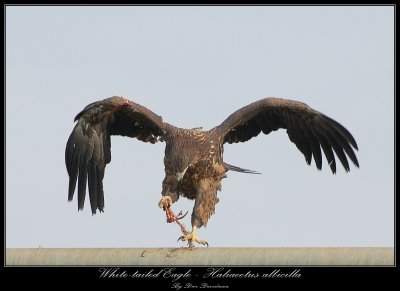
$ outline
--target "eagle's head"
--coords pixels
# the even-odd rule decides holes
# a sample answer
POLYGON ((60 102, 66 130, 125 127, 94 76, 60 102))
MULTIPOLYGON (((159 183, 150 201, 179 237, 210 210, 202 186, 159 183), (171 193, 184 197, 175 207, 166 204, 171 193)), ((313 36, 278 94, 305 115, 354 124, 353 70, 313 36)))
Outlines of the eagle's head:
POLYGON ((188 168, 196 163, 209 153, 205 149, 203 140, 206 138, 204 136, 199 134, 198 130, 190 130, 178 129, 176 133, 172 136, 167 136, 166 143, 165 156, 169 163, 172 168, 172 170, 175 175, 178 182, 182 181, 188 168))
POLYGON ((187 170, 192 163, 192 160, 190 156, 188 155, 182 154, 175 158, 172 163, 173 169, 176 176, 178 182, 180 182, 183 178, 187 170))
POLYGON ((170 163, 173 172, 176 176, 177 182, 181 182, 187 170, 191 165, 195 164, 197 160, 196 155, 196 151, 189 145, 177 147, 178 146, 172 145, 172 146, 167 144, 166 152, 166 156, 170 163))
POLYGON ((176 173, 176 177, 178 182, 180 182, 183 178, 185 174, 188 167, 183 170, 184 171, 178 172, 176 173))

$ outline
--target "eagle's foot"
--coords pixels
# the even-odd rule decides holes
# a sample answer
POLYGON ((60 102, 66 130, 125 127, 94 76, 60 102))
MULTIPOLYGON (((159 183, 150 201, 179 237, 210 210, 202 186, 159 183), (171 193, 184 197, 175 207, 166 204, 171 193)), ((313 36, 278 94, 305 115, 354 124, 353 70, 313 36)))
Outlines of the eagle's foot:
POLYGON ((171 206, 172 204, 172 198, 169 196, 163 196, 163 198, 159 201, 158 205, 159 207, 164 209, 165 210, 171 206))
POLYGON ((194 242, 199 243, 197 244, 207 245, 208 248, 209 246, 208 242, 200 239, 197 234, 197 227, 195 226, 193 226, 192 232, 191 232, 181 237, 177 240, 188 241, 188 247, 190 248, 194 248, 194 242))

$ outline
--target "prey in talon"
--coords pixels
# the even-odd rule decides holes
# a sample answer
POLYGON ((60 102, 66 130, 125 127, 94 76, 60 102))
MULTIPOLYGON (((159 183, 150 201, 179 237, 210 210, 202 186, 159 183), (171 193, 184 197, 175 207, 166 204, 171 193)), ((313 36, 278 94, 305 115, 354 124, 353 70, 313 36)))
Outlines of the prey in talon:
POLYGON ((197 234, 197 227, 195 226, 194 225, 191 232, 187 231, 184 225, 180 223, 179 219, 180 220, 186 216, 188 212, 187 212, 183 215, 181 210, 178 215, 175 215, 172 211, 170 207, 171 207, 172 201, 171 197, 167 196, 164 196, 160 201, 158 205, 161 209, 162 207, 165 212, 166 210, 166 218, 168 223, 176 222, 180 227, 181 230, 183 234, 183 236, 179 237, 178 240, 187 241, 188 241, 188 245, 189 249, 194 247, 194 242, 204 245, 205 245, 209 246, 208 242, 205 241, 200 239, 197 234))
POLYGON ((166 217, 167 223, 169 223, 176 222, 180 228, 183 234, 183 235, 187 235, 189 233, 183 224, 178 221, 182 219, 187 215, 188 211, 183 215, 181 210, 178 215, 175 215, 171 209, 170 206, 171 205, 170 201, 171 201, 170 197, 167 196, 166 200, 168 201, 166 202, 164 202, 164 198, 160 200, 159 205, 160 208, 164 208, 163 209, 166 213, 166 217))
POLYGON ((187 215, 188 211, 183 215, 181 210, 178 215, 175 215, 172 211, 170 207, 169 206, 166 210, 165 208, 167 220, 168 223, 177 222, 182 219, 187 215))

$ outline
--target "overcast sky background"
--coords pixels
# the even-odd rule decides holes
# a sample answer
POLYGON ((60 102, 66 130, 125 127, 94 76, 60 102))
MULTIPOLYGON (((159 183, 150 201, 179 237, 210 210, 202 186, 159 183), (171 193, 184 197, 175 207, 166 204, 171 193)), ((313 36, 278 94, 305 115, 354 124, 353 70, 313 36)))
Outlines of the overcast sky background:
MULTIPOLYGON (((164 143, 148 144, 124 137, 112 137, 112 160, 106 169, 104 180, 105 212, 92 216, 87 196, 84 211, 77 212, 76 196, 71 204, 67 202, 68 177, 64 159, 65 144, 74 126, 73 118, 85 106, 94 101, 115 95, 121 95, 147 107, 174 125, 189 128, 202 126, 206 129, 216 126, 234 111, 267 95, 302 101, 340 122, 353 134, 359 146, 360 170, 353 167, 347 175, 339 163, 337 175, 332 175, 324 158, 322 171, 317 171, 314 162, 308 167, 303 156, 289 140, 285 131, 259 136, 246 143, 225 146, 225 162, 259 171, 264 175, 249 175, 232 172, 223 182, 216 209, 207 226, 199 231, 199 237, 210 242, 210 247, 393 246, 394 228, 394 8, 389 6, 347 7, 280 7, 272 6, 250 7, 27 7, 6 6, 6 247, 181 247, 186 243, 176 241, 181 234, 177 225, 165 223, 165 213, 156 206, 161 197, 161 183, 164 176, 164 143)), ((171 208, 176 212, 190 210, 184 222, 189 229, 193 201, 182 198, 171 208)))

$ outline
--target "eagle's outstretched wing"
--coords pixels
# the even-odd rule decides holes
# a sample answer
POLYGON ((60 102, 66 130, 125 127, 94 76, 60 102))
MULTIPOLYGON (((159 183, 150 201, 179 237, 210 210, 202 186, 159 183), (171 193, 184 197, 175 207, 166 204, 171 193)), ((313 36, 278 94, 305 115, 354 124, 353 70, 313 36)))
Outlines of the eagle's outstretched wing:
POLYGON ((304 155, 307 163, 310 164, 313 155, 318 170, 322 168, 321 146, 333 173, 336 173, 336 165, 334 151, 346 170, 349 171, 350 169, 346 154, 357 167, 360 167, 352 147, 358 149, 356 142, 352 135, 339 123, 319 112, 300 102, 284 99, 269 97, 250 104, 238 110, 232 114, 218 126, 214 128, 223 139, 225 143, 233 143, 244 142, 258 135, 262 131, 265 135, 280 128, 287 129, 287 133, 290 139, 304 155))
POLYGON ((86 183, 88 183, 90 201, 92 213, 96 213, 96 208, 103 212, 104 202, 103 183, 102 183, 105 167, 111 160, 111 150, 110 135, 117 135, 128 136, 146 142, 154 143, 165 133, 163 119, 144 107, 121 97, 114 96, 103 100, 92 103, 85 107, 74 119, 77 123, 70 136, 66 146, 65 157, 66 165, 69 176, 69 185, 68 200, 71 201, 75 191, 76 184, 78 181, 78 209, 83 209, 86 191, 86 183))

